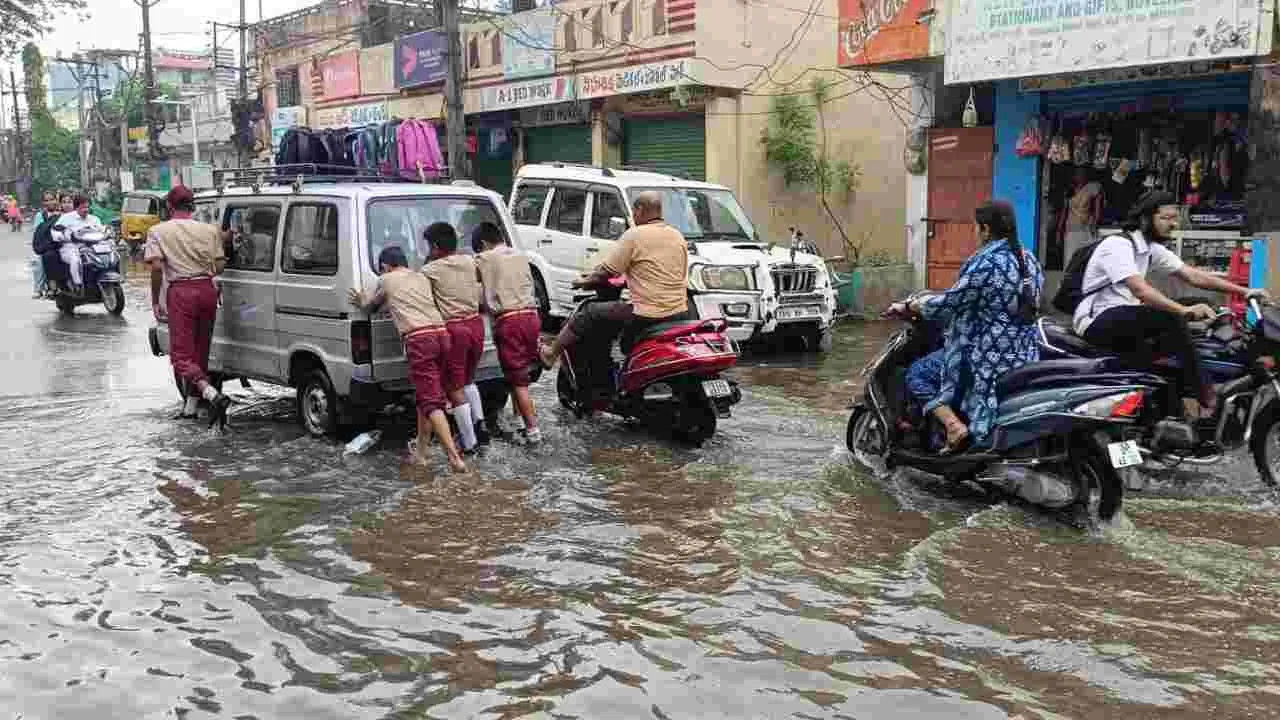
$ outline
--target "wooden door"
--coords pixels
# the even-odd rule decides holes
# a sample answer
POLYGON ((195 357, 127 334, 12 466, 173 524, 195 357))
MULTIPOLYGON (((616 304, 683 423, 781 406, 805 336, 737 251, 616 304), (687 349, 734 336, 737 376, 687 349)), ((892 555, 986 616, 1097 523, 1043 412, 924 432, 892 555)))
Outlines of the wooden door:
POLYGON ((994 127, 930 129, 929 135, 928 182, 928 226, 926 286, 931 289, 947 289, 954 283, 962 264, 977 248, 974 217, 974 210, 991 197, 993 177, 994 127))

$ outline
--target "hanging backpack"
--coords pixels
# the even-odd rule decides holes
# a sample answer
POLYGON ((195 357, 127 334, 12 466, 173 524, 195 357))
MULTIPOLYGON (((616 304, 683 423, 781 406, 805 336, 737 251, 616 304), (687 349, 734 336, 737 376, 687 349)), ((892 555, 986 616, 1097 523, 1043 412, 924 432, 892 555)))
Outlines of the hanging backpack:
POLYGON ((379 140, 378 147, 378 157, 377 162, 380 173, 384 175, 394 175, 399 173, 398 154, 398 128, 401 123, 400 119, 393 119, 381 125, 378 131, 379 140))
POLYGON ((443 167, 443 158, 439 148, 438 137, 434 126, 419 120, 411 119, 402 122, 397 131, 399 174, 408 179, 436 178, 443 167))
MULTIPOLYGON (((1086 292, 1083 289, 1084 276, 1090 260, 1101 243, 1112 236, 1081 246, 1072 254, 1064 271, 1062 282, 1052 301, 1053 307, 1062 312, 1073 315, 1076 309, 1085 298, 1107 287, 1112 283, 1105 283, 1086 292)), ((1127 231, 1120 234, 1129 240, 1136 256, 1137 252, 1135 239, 1127 231)))

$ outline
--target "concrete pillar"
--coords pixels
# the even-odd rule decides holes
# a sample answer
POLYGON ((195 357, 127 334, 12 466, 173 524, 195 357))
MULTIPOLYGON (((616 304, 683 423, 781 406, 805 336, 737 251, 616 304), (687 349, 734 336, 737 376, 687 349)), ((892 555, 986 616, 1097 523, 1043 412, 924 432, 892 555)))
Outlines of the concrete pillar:
POLYGON ((705 110, 705 129, 707 141, 705 147, 706 179, 710 182, 725 185, 740 194, 741 168, 740 163, 741 155, 739 146, 742 140, 739 136, 740 94, 729 97, 714 97, 708 101, 705 110))
MULTIPOLYGON (((918 174, 908 172, 906 182, 906 213, 905 224, 907 257, 914 270, 913 288, 925 287, 929 223, 924 220, 928 214, 928 180, 927 165, 923 165, 924 170, 918 174)), ((932 70, 925 70, 912 75, 909 101, 911 110, 912 124, 906 129, 908 133, 908 155, 916 151, 914 144, 918 144, 918 151, 928 158, 927 129, 933 122, 932 113, 935 104, 932 100, 935 86, 942 81, 940 74, 932 70)))

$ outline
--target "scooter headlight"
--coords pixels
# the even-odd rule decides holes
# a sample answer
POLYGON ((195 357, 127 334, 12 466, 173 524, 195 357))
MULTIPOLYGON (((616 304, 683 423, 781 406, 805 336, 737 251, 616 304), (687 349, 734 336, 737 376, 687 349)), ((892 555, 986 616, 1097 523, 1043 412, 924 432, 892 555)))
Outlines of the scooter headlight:
POLYGON ((1134 418, 1141 412, 1144 400, 1144 393, 1140 391, 1132 391, 1093 399, 1075 407, 1072 412, 1078 415, 1107 418, 1134 418))

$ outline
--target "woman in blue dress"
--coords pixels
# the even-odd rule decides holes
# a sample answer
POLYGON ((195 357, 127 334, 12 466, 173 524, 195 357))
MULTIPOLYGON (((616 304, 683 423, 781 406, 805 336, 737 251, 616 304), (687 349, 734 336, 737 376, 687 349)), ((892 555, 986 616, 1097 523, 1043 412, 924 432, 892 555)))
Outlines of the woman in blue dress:
POLYGON ((1018 238, 1013 208, 1006 202, 988 202, 975 211, 980 249, 965 262, 954 286, 945 292, 891 308, 891 314, 918 315, 945 324, 944 347, 914 362, 907 372, 907 387, 913 399, 942 423, 946 434, 945 454, 959 451, 970 442, 985 443, 995 419, 998 401, 995 384, 1001 375, 1040 358, 1034 322, 1042 288, 1044 274, 1034 257, 1025 252, 1018 238))

